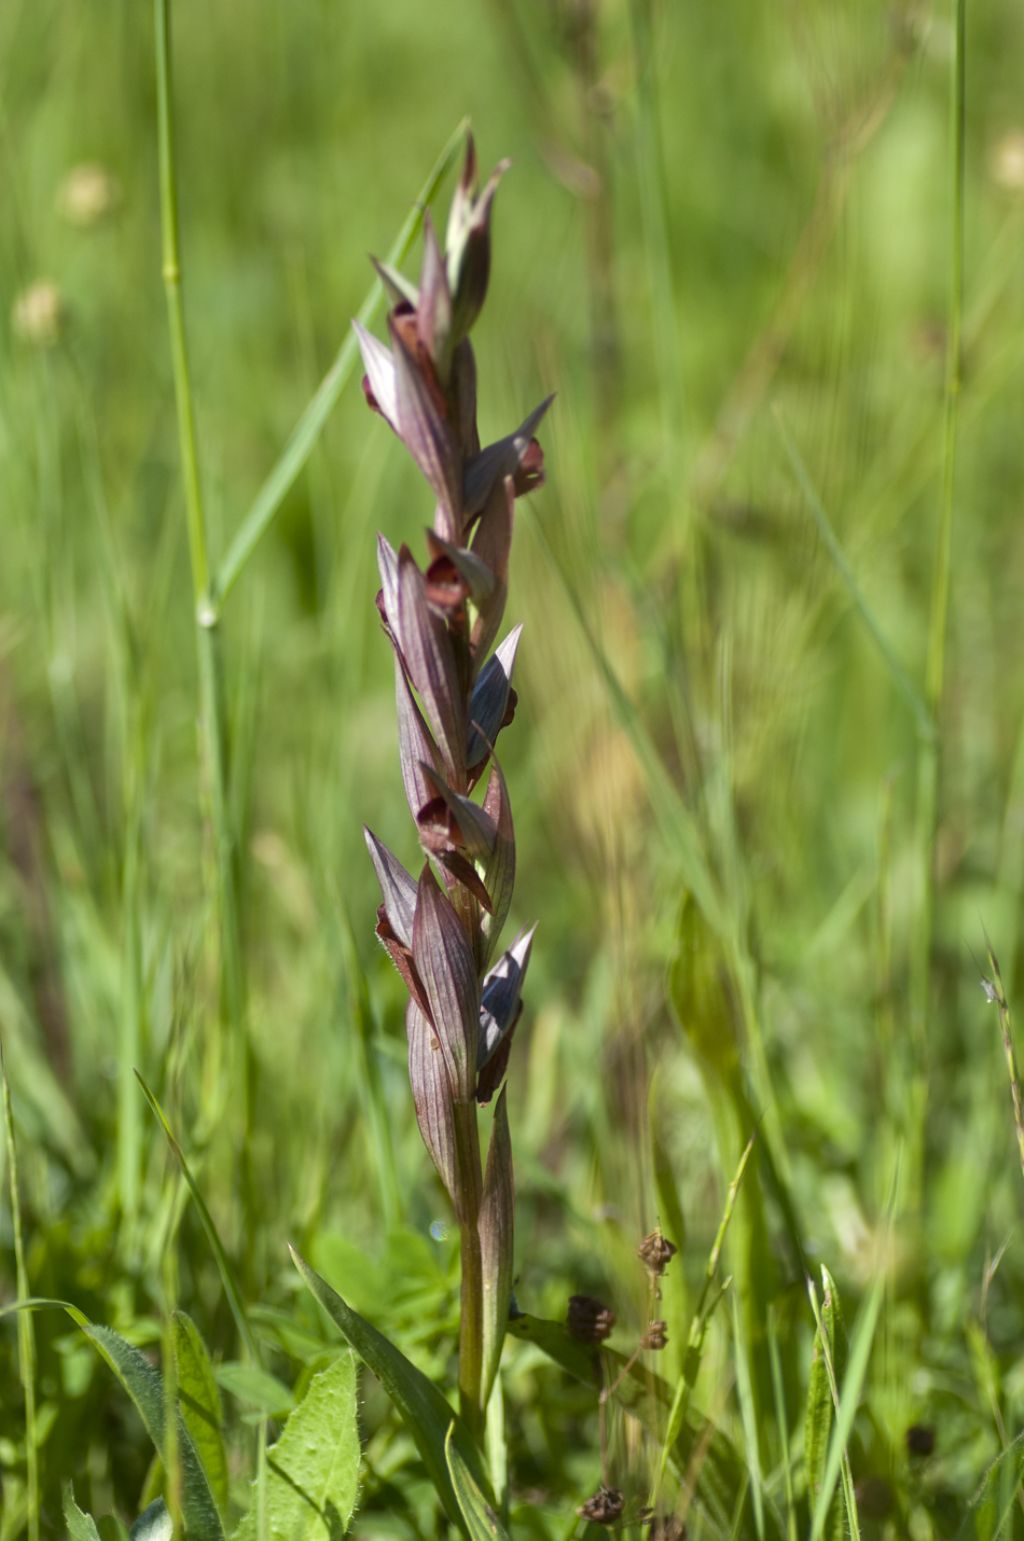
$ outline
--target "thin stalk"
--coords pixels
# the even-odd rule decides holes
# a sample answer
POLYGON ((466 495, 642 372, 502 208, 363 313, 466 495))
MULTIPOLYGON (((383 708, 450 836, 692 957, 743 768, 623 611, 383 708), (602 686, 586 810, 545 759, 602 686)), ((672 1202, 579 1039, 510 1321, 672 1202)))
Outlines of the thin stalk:
POLYGON ((459 1208, 461 1283, 459 1345, 459 1390, 461 1414, 476 1439, 481 1439, 484 1423, 484 1410, 481 1404, 483 1370, 484 1288, 479 1223, 482 1194, 482 1175, 476 1103, 457 1101, 454 1106, 457 1159, 459 1171, 459 1208))
MULTIPOLYGON (((245 1114, 245 1149, 249 1150, 252 1125, 252 1069, 245 1031, 245 985, 233 831, 230 811, 227 716, 223 684, 216 601, 210 587, 210 571, 184 313, 174 144, 170 0, 154 0, 163 273, 167 304, 174 386, 192 577, 199 678, 200 726, 214 840, 220 946, 221 1016, 236 1050, 245 1114)), ((224 1062, 220 1043, 214 1043, 208 1092, 212 1101, 224 1062)))
POLYGON ((1024 1102, 1013 1040, 1010 1009, 998 961, 990 945, 987 954, 990 977, 983 977, 983 987, 989 1002, 996 1004, 1012 1101, 1014 1125, 1022 1174, 1024 1174, 1024 1102))
MULTIPOLYGON (((950 253, 950 282, 948 303, 942 477, 939 529, 933 576, 924 695, 933 723, 937 726, 944 692, 952 557, 952 540, 962 368, 962 322, 963 298, 966 0, 955 0, 955 46, 950 87, 951 186, 950 253)), ((924 1064, 935 903, 935 863, 939 770, 938 731, 922 743, 918 771, 917 826, 919 909, 915 946, 911 960, 910 1006, 911 1028, 919 1057, 915 1120, 911 1148, 911 1193, 919 1188, 925 1102, 924 1064)))
MULTIPOLYGON (((29 1541, 40 1541, 40 1514, 35 1385, 36 1362, 34 1330, 31 1311, 19 1310, 17 1323, 19 1372, 22 1384, 25 1415, 27 1513, 27 1530, 29 1541)), ((0 1038, 0 1079, 2 1083, 4 1120, 10 1193, 17 1293, 19 1304, 30 1299, 22 1228, 15 1134, 9 1084, 2 1042, 0 1038)))

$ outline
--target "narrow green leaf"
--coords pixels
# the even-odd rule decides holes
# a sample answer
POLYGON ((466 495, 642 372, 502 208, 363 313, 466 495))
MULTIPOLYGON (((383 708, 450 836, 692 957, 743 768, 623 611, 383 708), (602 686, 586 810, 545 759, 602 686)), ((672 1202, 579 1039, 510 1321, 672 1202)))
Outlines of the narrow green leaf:
MULTIPOLYGON (((836 1420, 832 1433, 823 1481, 812 1516, 811 1541, 819 1541, 824 1531, 831 1497, 845 1460, 848 1467, 847 1448, 868 1367, 876 1327, 884 1293, 886 1276, 880 1269, 858 1314, 850 1340, 847 1368, 840 1390, 836 1420)), ((858 1536, 855 1504, 851 1513, 848 1502, 848 1517, 854 1537, 858 1536)))
MULTIPOLYGON (((381 1384, 408 1427, 449 1517, 464 1531, 464 1524, 449 1474, 445 1451, 446 1435, 453 1421, 453 1410, 441 1393, 392 1343, 353 1310, 292 1248, 293 1261, 314 1296, 381 1384)), ((480 1456, 462 1423, 455 1419, 457 1448, 483 1490, 488 1490, 480 1456)))
POLYGON ((259 1350, 251 1331, 241 1293, 232 1266, 207 1206, 182 1149, 159 1102, 137 1070, 137 1078, 150 1107, 162 1128, 171 1150, 179 1164, 184 1178, 194 1201, 218 1269, 228 1302, 241 1339, 251 1360, 258 1364, 260 1360, 259 1350))
MULTIPOLYGON (((347 1531, 357 1499, 360 1449, 356 1410, 356 1371, 352 1352, 344 1352, 325 1370, 315 1376, 304 1396, 289 1417, 279 1441, 268 1451, 265 1504, 267 1535, 292 1541, 336 1541, 347 1531)), ((256 1541, 258 1533, 256 1509, 256 1483, 252 1483, 252 1505, 236 1531, 234 1541, 256 1541)))
MULTIPOLYGON (((823 1483, 834 1410, 823 1337, 827 1338, 827 1351, 831 1352, 835 1365, 837 1328, 841 1328, 842 1320, 837 1291, 829 1271, 822 1266, 821 1328, 816 1329, 808 1387, 805 1417, 804 1459, 808 1496, 812 1507, 816 1502, 823 1483)), ((836 1365, 837 1376, 842 1373, 836 1365)))
POLYGON ((73 1487, 70 1481, 63 1486, 63 1511, 70 1541, 100 1541, 98 1529, 92 1516, 79 1509, 74 1498, 73 1487))
POLYGON ((161 1497, 151 1503, 138 1517, 132 1526, 129 1533, 130 1541, 171 1541, 174 1531, 173 1520, 165 1502, 161 1497))
POLYGON ((471 1541, 508 1541, 508 1534, 495 1512, 485 1498, 453 1441, 455 1426, 453 1421, 446 1438, 445 1451, 449 1473, 459 1506, 471 1541))
MULTIPOLYGON (((134 1403, 157 1451, 163 1454, 165 1427, 165 1398, 162 1377, 140 1352, 110 1328, 90 1323, 77 1312, 74 1316, 134 1403)), ((191 1437, 183 1421, 179 1419, 177 1442, 182 1484, 182 1514, 191 1541, 220 1541, 223 1531, 211 1490, 191 1437)))
POLYGON ((222 1516, 227 1509, 229 1486, 227 1460, 224 1442, 221 1402, 210 1358, 197 1327, 187 1314, 178 1310, 173 1317, 175 1359, 180 1410, 205 1471, 216 1503, 222 1516))

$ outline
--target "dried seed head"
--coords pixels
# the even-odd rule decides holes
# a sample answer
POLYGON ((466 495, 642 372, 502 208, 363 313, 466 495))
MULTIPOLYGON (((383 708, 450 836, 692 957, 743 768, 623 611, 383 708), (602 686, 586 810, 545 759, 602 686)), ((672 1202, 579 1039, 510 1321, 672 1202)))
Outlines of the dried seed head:
POLYGON ((624 1508, 624 1496, 619 1490, 602 1486, 599 1491, 576 1510, 579 1517, 600 1525, 613 1525, 620 1517, 624 1508))
POLYGON ((638 1255, 651 1275, 659 1278, 678 1249, 664 1237, 659 1226, 646 1236, 638 1249, 638 1255))
POLYGON ((641 1349, 653 1351, 659 1351, 665 1348, 668 1342, 667 1329, 667 1323, 662 1320, 650 1321, 648 1329, 641 1340, 641 1349))
POLYGON ((567 1327, 571 1336, 579 1341, 594 1344, 603 1342, 610 1336, 616 1321, 615 1312, 595 1298, 583 1295, 572 1295, 568 1301, 567 1327))

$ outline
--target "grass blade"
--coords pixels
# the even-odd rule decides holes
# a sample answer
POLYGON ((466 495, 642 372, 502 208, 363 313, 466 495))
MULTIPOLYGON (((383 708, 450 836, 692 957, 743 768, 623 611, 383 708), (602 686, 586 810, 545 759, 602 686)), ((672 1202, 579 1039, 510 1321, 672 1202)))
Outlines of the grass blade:
POLYGON ((495 1512, 485 1498, 454 1442, 455 1422, 449 1428, 445 1443, 445 1454, 453 1488, 471 1541, 508 1541, 508 1534, 495 1512))
MULTIPOLYGON (((18 1365, 24 1400, 25 1422, 27 1512, 27 1528, 29 1541, 38 1541, 40 1530, 40 1515, 36 1412, 36 1366, 35 1339, 30 1312, 24 1311, 18 1314, 18 1365)), ((10 1092, 2 1040, 0 1040, 0 1080, 2 1084, 3 1108, 15 1259, 16 1288, 20 1303, 27 1302, 29 1295, 21 1215, 16 1143, 10 1092)))
POLYGON ((141 1075, 136 1071, 139 1083, 148 1102, 163 1129, 169 1145, 180 1166, 184 1179, 195 1202, 203 1228, 213 1253, 229 1305, 242 1342, 251 1359, 257 1365, 260 1361, 260 1353, 250 1327, 242 1297, 233 1269, 217 1230, 184 1154, 174 1135, 163 1109, 141 1075))

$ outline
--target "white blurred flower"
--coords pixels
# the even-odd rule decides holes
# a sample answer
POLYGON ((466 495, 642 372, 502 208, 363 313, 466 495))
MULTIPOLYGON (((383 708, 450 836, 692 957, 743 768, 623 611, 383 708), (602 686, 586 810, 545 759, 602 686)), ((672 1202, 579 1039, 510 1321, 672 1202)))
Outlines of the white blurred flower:
POLYGON ((1024 192, 1024 130, 1013 130, 1004 135, 995 145, 991 157, 991 173, 994 181, 1004 189, 1014 192, 1024 192))
POLYGON ((57 197, 57 209, 69 223, 81 228, 93 225, 109 216, 120 202, 121 190, 117 180, 101 163, 85 162, 74 167, 68 172, 59 189, 57 197))
POLYGON ((51 279, 38 279, 16 296, 12 309, 11 319, 12 329, 16 337, 25 342, 40 347, 51 347, 59 340, 66 318, 66 307, 58 286, 51 279))

